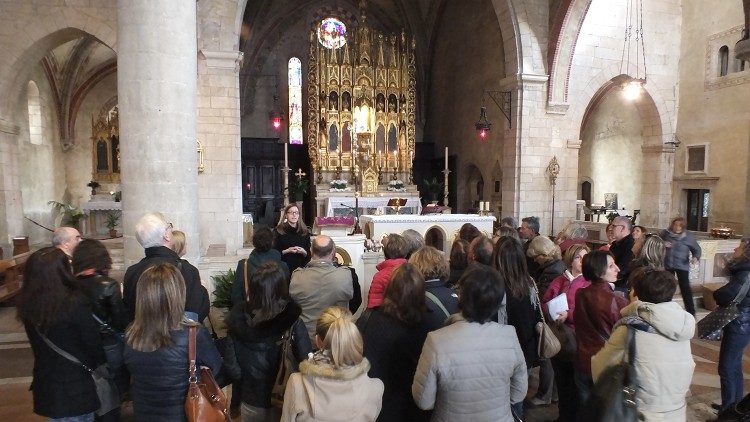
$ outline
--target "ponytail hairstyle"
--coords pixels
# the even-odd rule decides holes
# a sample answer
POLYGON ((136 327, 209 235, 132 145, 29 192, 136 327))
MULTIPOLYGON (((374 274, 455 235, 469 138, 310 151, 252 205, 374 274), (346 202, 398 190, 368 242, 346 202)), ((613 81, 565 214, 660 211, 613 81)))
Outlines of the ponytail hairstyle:
POLYGON ((333 306, 324 309, 316 324, 316 335, 322 340, 324 349, 330 351, 333 362, 336 367, 343 367, 357 365, 363 360, 363 341, 360 332, 352 320, 353 318, 350 311, 342 307, 333 306))

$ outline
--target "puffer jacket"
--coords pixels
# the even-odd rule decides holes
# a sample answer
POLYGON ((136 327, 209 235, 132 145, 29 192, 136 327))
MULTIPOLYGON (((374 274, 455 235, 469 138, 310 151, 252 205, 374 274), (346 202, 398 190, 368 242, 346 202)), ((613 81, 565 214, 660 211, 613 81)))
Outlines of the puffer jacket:
POLYGON ((383 301, 386 288, 390 281, 391 275, 395 269, 397 267, 407 262, 407 260, 403 258, 396 258, 392 259, 387 259, 376 266, 378 272, 373 276, 368 295, 367 308, 375 308, 381 306, 383 301))
MULTIPOLYGON (((188 387, 188 327, 171 332, 173 346, 163 347, 152 352, 136 351, 126 344, 124 352, 124 361, 131 375, 135 419, 139 421, 185 421, 184 405, 188 387)), ((217 374, 223 362, 207 329, 200 326, 197 333, 197 344, 196 353, 197 365, 210 367, 213 374, 217 374)))
POLYGON ((300 372, 292 374, 287 383, 284 399, 281 421, 368 422, 375 421, 381 409, 384 386, 381 380, 368 377, 367 373, 371 367, 368 361, 365 357, 359 364, 348 367, 338 368, 328 363, 318 362, 314 359, 303 361, 300 365, 300 372))
MULTIPOLYGON (((621 310, 622 317, 638 317, 652 328, 647 331, 636 329, 635 334, 636 355, 635 364, 638 385, 636 396, 638 410, 646 421, 686 421, 686 394, 690 386, 695 365, 691 352, 690 340, 694 334, 696 321, 694 317, 685 311, 675 302, 666 302, 657 304, 635 301, 621 310)), ((606 368, 618 364, 622 359, 627 348, 628 326, 623 324, 623 320, 614 331, 602 349, 591 360, 593 381, 595 381, 606 368)))
POLYGON ((234 307, 227 319, 229 334, 234 347, 234 354, 230 353, 225 358, 225 363, 228 367, 237 364, 240 368, 242 388, 242 401, 254 407, 267 408, 271 407, 271 394, 274 382, 279 368, 281 347, 280 341, 283 334, 294 325, 294 330, 292 346, 295 355, 298 361, 303 361, 312 350, 312 346, 305 327, 299 318, 302 309, 294 302, 289 302, 281 312, 272 318, 264 321, 255 321, 253 312, 248 312, 242 304, 234 307))
POLYGON ((91 302, 94 309, 94 313, 118 332, 123 332, 128 323, 128 317, 123 303, 119 284, 116 280, 100 274, 93 274, 85 276, 79 276, 78 280, 82 282, 85 287, 85 291, 91 302))
MULTIPOLYGON (((740 291, 742 286, 750 275, 750 261, 738 262, 730 265, 729 269, 731 275, 729 283, 714 292, 713 296, 719 306, 727 306, 736 296, 740 291)), ((737 318, 728 324, 728 325, 734 332, 744 334, 750 333, 750 290, 743 300, 738 305, 739 314, 737 318)))
POLYGON ((699 259, 701 255, 701 249, 693 236, 689 232, 685 231, 679 234, 674 233, 669 230, 664 230, 660 233, 660 237, 666 242, 671 243, 671 247, 666 248, 665 262, 664 265, 666 269, 688 271, 690 267, 690 254, 699 259))
POLYGON ((522 401, 527 394, 528 376, 524 356, 513 328, 493 322, 481 323, 466 321, 461 315, 453 315, 450 325, 429 333, 421 354, 412 386, 412 395, 418 407, 426 410, 434 408, 431 421, 513 421, 510 404, 522 401))
POLYGON ((235 272, 235 278, 233 282, 230 294, 230 299, 233 306, 244 301, 246 296, 245 287, 245 268, 247 268, 248 283, 252 275, 260 265, 269 262, 276 262, 284 273, 288 282, 290 274, 287 264, 283 262, 281 253, 274 248, 264 252, 253 250, 247 258, 239 261, 235 272))

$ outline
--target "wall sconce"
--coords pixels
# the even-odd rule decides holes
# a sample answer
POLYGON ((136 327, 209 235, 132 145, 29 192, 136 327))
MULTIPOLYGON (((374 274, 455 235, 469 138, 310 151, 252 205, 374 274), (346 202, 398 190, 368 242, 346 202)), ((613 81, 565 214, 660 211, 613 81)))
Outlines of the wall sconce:
POLYGON ((672 139, 673 140, 665 142, 666 145, 669 145, 673 147, 674 148, 678 148, 681 143, 681 142, 676 134, 675 134, 672 139))
POLYGON ((484 105, 484 99, 485 95, 491 98, 502 112, 508 122, 509 128, 512 127, 511 118, 511 91, 498 91, 484 90, 482 97, 482 105, 480 109, 480 115, 479 119, 475 124, 475 128, 481 140, 485 140, 491 130, 491 123, 487 120, 486 108, 484 105))
POLYGON ((198 173, 203 173, 205 170, 205 150, 203 145, 201 141, 199 139, 197 142, 198 164, 198 173))

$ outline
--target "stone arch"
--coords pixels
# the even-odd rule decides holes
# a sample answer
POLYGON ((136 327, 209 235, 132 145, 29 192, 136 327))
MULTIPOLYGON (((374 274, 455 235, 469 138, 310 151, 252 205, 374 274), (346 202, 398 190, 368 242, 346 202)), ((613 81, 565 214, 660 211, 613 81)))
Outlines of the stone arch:
POLYGON ((485 179, 480 169, 474 163, 468 163, 463 174, 467 174, 464 180, 464 190, 465 194, 462 209, 464 210, 474 208, 475 202, 484 200, 484 191, 485 179))
MULTIPOLYGON (((642 169, 640 173, 640 204, 628 204, 629 209, 637 208, 642 210, 641 218, 642 224, 649 226, 664 226, 664 219, 671 205, 671 197, 674 147, 665 145, 666 140, 672 140, 673 134, 671 114, 666 110, 655 86, 645 83, 641 98, 633 103, 641 119, 643 145, 641 145, 642 160, 642 169), (658 104, 662 105, 661 111, 658 104)), ((619 66, 614 65, 603 71, 589 83, 581 97, 589 100, 585 107, 580 100, 571 111, 571 122, 578 122, 579 140, 591 113, 595 110, 602 99, 614 90, 618 90, 623 82, 630 79, 629 75, 619 74, 604 82, 589 95, 590 87, 595 83, 600 83, 600 79, 606 71, 619 72, 619 66)), ((579 177, 579 163, 574 170, 579 177)), ((578 179, 579 189, 584 179, 578 179)))
POLYGON ((425 243, 428 246, 432 246, 439 250, 446 252, 446 248, 449 248, 453 240, 448 238, 447 234, 442 227, 438 226, 432 226, 424 232, 425 243))
MULTIPOLYGON (((660 89, 653 80, 643 85, 644 95, 635 103, 644 118, 644 130, 646 130, 646 123, 648 123, 649 137, 649 144, 655 145, 669 141, 674 137, 673 118, 674 112, 668 109, 665 101, 660 93, 660 89)), ((571 97, 577 99, 571 104, 570 115, 570 122, 580 130, 586 113, 593 101, 607 93, 628 76, 621 73, 620 63, 614 63, 595 75, 582 90, 573 93, 571 97)))
POLYGON ((114 14, 90 14, 76 8, 67 8, 66 13, 62 13, 53 17, 49 16, 42 17, 37 25, 27 25, 20 28, 21 32, 16 38, 19 42, 13 44, 15 51, 8 52, 5 57, 17 57, 8 67, 0 67, 0 92, 8 93, 0 104, 0 116, 5 117, 8 110, 13 111, 21 93, 26 87, 25 83, 31 70, 48 51, 68 41, 82 36, 89 35, 116 52, 116 19, 114 14), (92 16, 112 16, 112 21, 98 20, 92 16))
POLYGON ((543 69, 544 60, 541 54, 541 49, 534 49, 532 45, 539 44, 532 30, 532 24, 529 20, 528 7, 536 7, 536 5, 527 6, 525 1, 518 0, 491 0, 496 13, 503 41, 503 48, 505 60, 505 71, 507 76, 538 70, 539 66, 543 69), (523 35, 528 35, 529 44, 525 43, 523 35))
POLYGON ((593 0, 567 2, 567 8, 560 12, 561 18, 553 29, 550 38, 548 59, 550 63, 550 68, 548 88, 548 107, 555 108, 560 107, 567 108, 569 83, 570 75, 575 47, 578 41, 578 37, 586 15, 593 0))

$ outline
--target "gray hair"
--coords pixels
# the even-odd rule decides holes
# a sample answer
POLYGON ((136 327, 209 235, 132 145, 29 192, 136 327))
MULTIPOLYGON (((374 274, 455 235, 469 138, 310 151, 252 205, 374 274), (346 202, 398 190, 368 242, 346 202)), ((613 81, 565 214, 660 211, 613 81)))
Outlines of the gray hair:
POLYGON ((411 256, 411 254, 425 245, 424 237, 417 231, 413 229, 408 229, 404 231, 400 234, 404 237, 407 242, 408 247, 407 257, 411 256))
POLYGON ((518 223, 515 217, 509 216, 502 218, 500 222, 501 228, 502 226, 509 227, 515 229, 519 227, 518 223))
POLYGON ((74 236, 70 227, 59 227, 54 230, 52 240, 52 245, 56 247, 67 241, 70 241, 74 236))
POLYGON ((588 235, 587 229, 580 223, 575 222, 571 222, 567 225, 566 225, 560 233, 560 236, 566 239, 587 239, 588 235))
POLYGON ((168 223, 162 213, 155 212, 145 214, 141 217, 135 226, 135 236, 137 240, 143 248, 155 247, 164 245, 163 238, 168 228, 168 223))
POLYGON ((532 230, 533 233, 538 234, 540 229, 540 224, 539 217, 533 216, 529 216, 531 217, 526 217, 522 219, 522 223, 523 222, 527 223, 528 228, 532 230))

